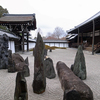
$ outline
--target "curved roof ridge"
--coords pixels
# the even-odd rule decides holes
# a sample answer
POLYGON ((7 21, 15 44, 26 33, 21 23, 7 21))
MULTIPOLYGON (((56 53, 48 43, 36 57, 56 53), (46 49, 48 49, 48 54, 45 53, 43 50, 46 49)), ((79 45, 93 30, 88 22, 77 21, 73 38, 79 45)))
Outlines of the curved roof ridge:
POLYGON ((84 25, 92 21, 93 20, 94 20, 99 17, 100 17, 100 11, 94 15, 83 22, 71 29, 67 31, 68 33, 84 25))
POLYGON ((31 14, 14 14, 4 13, 3 16, 35 16, 35 13, 31 14))
POLYGON ((75 27, 83 26, 82 25, 87 23, 93 20, 94 19, 95 19, 100 16, 100 11, 94 15, 93 16, 89 18, 85 21, 75 27))

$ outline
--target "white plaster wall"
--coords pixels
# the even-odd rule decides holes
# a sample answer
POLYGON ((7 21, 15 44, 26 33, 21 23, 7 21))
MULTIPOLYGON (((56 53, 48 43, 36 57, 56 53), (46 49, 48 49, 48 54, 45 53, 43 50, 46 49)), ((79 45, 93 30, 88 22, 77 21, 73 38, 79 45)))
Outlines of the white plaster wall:
POLYGON ((50 46, 54 46, 54 43, 50 43, 50 46))
POLYGON ((67 42, 65 45, 65 47, 69 47, 67 42))
POLYGON ((8 44, 9 47, 8 50, 12 50, 12 53, 15 53, 15 45, 14 41, 9 41, 8 44))
POLYGON ((29 49, 34 48, 35 47, 35 43, 29 43, 29 49))
POLYGON ((60 43, 60 47, 64 47, 64 43, 60 43))
MULTIPOLYGON (((68 43, 45 43, 45 45, 53 46, 60 47, 68 47, 68 43)), ((10 41, 8 42, 9 48, 8 49, 12 50, 12 53, 15 53, 15 45, 14 41, 10 41)), ((29 49, 31 49, 35 47, 35 43, 33 42, 29 42, 29 49)), ((24 49, 27 50, 27 45, 24 45, 24 49)), ((26 44, 26 43, 25 42, 25 44, 26 44)))
MULTIPOLYGON (((29 42, 29 49, 31 49, 35 47, 35 43, 31 42, 29 42)), ((27 46, 28 45, 24 45, 24 50, 27 50, 27 46)), ((26 42, 24 43, 26 44, 26 42)))
POLYGON ((58 47, 59 47, 59 43, 55 43, 55 46, 58 47))
MULTIPOLYGON (((51 46, 62 47, 68 47, 68 43, 45 43, 45 45, 51 46)), ((31 42, 29 44, 29 49, 31 49, 35 47, 35 43, 31 42)), ((24 45, 24 50, 27 50, 27 45, 24 45)), ((26 44, 26 43, 25 42, 25 44, 26 44)))
POLYGON ((62 47, 68 47, 68 43, 45 43, 45 45, 51 46, 62 47))
POLYGON ((46 43, 44 44, 49 46, 49 43, 46 43))

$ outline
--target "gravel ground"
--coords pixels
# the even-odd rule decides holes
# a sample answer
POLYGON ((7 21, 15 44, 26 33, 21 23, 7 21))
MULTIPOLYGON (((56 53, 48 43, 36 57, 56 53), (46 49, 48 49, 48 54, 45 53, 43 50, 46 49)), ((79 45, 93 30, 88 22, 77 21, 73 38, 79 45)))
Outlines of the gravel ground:
MULTIPOLYGON (((32 52, 26 52, 23 54, 21 53, 24 59, 28 56, 29 60, 30 76, 28 77, 26 77, 28 93, 28 100, 63 100, 63 91, 62 91, 60 83, 57 75, 56 74, 56 78, 52 79, 47 79, 46 77, 46 89, 44 93, 42 94, 37 94, 33 93, 32 84, 33 80, 34 66, 34 57, 32 56, 32 52)), ((84 51, 85 61, 86 61, 87 73, 87 79, 83 81, 91 88, 92 92, 93 90, 94 100, 100 100, 100 55, 98 54, 92 55, 92 53, 88 51, 84 51)), ((8 73, 7 70, 2 69, 1 71, 0 69, 0 100, 14 100, 14 96, 15 86, 16 73, 8 73)), ((52 59, 54 64, 55 70, 56 72, 56 64, 58 61, 62 61, 67 64, 66 65, 70 67, 74 62, 75 57, 77 50, 78 49, 69 48, 65 49, 58 49, 51 51, 53 52, 48 52, 48 56, 52 59)))

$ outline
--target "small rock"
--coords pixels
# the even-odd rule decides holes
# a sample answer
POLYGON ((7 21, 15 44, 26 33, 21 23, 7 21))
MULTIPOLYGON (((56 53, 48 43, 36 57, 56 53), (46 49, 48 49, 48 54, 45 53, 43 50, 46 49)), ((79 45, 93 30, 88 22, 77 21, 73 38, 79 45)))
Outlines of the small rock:
POLYGON ((51 79, 56 77, 55 70, 54 69, 53 62, 51 58, 46 58, 44 62, 45 68, 45 74, 47 78, 51 79))

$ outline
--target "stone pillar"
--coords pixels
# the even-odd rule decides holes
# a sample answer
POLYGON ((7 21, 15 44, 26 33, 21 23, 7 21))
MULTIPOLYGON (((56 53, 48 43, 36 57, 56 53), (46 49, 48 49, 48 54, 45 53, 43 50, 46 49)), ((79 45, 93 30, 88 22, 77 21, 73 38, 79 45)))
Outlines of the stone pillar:
POLYGON ((8 72, 16 72, 15 63, 12 58, 12 50, 8 50, 8 72))
POLYGON ((18 72, 16 78, 16 84, 14 96, 14 100, 28 100, 28 96, 27 85, 26 80, 25 80, 23 72, 18 72))
POLYGON ((75 75, 79 77, 79 78, 83 80, 86 79, 87 76, 86 71, 86 67, 84 54, 82 48, 81 44, 80 46, 79 44, 78 50, 76 54, 75 60, 73 66, 72 64, 71 68, 75 75))
POLYGON ((56 77, 55 68, 54 70, 53 61, 51 58, 47 58, 44 60, 45 70, 45 74, 47 78, 51 79, 56 77))
POLYGON ((41 35, 38 33, 36 44, 35 48, 34 61, 34 78, 32 86, 33 88, 33 92, 39 94, 43 93, 45 91, 46 85, 46 79, 44 65, 44 45, 41 35))
POLYGON ((23 70, 24 73, 25 78, 26 77, 30 76, 30 72, 29 65, 28 56, 25 60, 26 65, 24 67, 24 72, 23 70))
POLYGON ((0 36, 0 69, 7 69, 8 67, 8 43, 9 37, 5 34, 4 34, 0 36))

